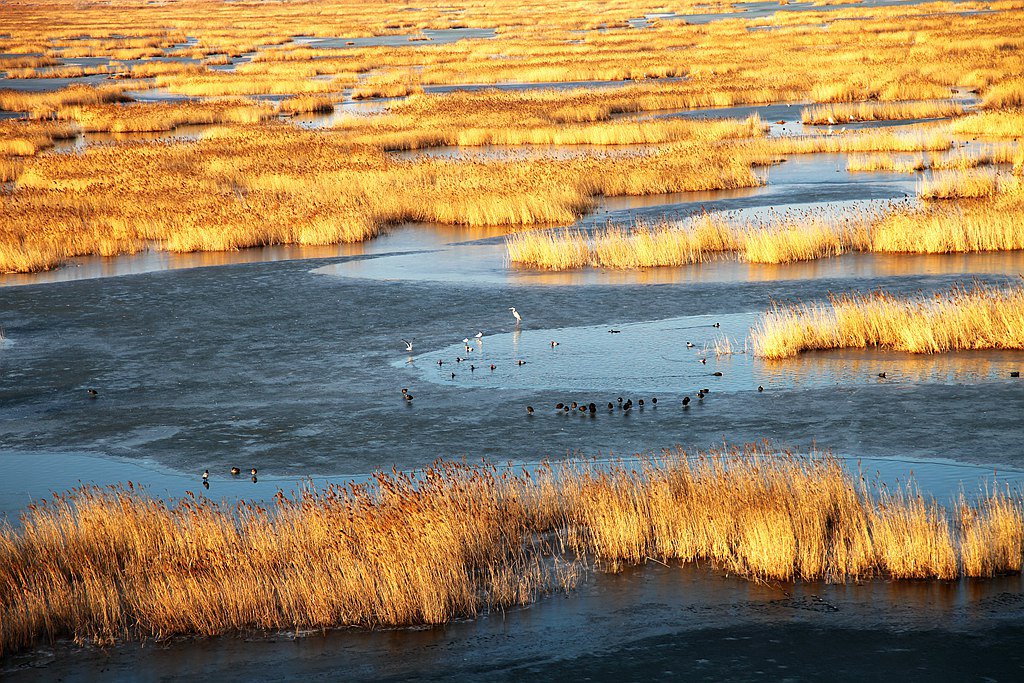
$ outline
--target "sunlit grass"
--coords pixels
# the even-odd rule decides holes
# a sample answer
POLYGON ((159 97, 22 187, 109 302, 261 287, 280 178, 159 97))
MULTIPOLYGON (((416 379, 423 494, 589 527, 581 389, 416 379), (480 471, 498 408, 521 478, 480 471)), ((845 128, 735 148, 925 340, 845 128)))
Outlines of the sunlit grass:
POLYGON ((438 623, 532 601, 541 593, 572 588, 586 565, 613 570, 650 559, 704 562, 751 579, 773 581, 953 578, 1020 571, 1023 522, 1019 495, 1000 492, 947 509, 910 488, 891 491, 856 478, 828 455, 779 452, 764 445, 696 453, 668 451, 629 462, 568 461, 543 465, 530 472, 437 462, 419 474, 377 473, 370 484, 305 488, 265 504, 221 504, 188 496, 174 502, 155 500, 129 486, 79 489, 30 506, 16 528, 6 526, 0 535, 0 652, 7 654, 56 637, 104 643, 126 638, 210 635, 250 629, 308 629, 438 623))
POLYGON ((828 304, 775 305, 751 334, 756 355, 768 359, 782 359, 810 350, 875 347, 914 353, 935 353, 979 349, 1024 349, 1024 287, 996 288, 977 284, 969 288, 959 287, 930 296, 901 297, 880 291, 867 294, 830 295, 828 304))
POLYGON ((805 124, 839 124, 860 121, 893 120, 947 118, 964 114, 964 107, 954 101, 881 102, 838 103, 819 105, 804 108, 801 115, 801 121, 805 124))

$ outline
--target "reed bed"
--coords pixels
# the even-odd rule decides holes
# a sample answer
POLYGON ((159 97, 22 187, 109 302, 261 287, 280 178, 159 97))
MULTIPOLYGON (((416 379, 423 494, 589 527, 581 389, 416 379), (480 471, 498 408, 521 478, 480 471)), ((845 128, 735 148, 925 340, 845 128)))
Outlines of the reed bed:
POLYGON ((176 103, 111 105, 79 105, 59 108, 53 113, 54 118, 76 122, 85 132, 100 132, 123 133, 169 131, 183 125, 198 124, 202 125, 236 123, 243 124, 260 122, 276 116, 276 110, 268 105, 257 105, 250 100, 236 99, 215 101, 176 103))
POLYGON ((959 135, 975 135, 990 138, 1018 138, 1024 136, 1024 110, 1018 109, 1011 109, 1003 111, 990 111, 980 112, 958 119, 950 124, 950 130, 959 135))
POLYGON ((914 156, 910 157, 890 154, 851 154, 847 160, 847 170, 851 172, 874 172, 879 171, 901 173, 915 173, 928 168, 928 164, 922 156, 914 156))
POLYGON ((695 264, 718 258, 737 258, 747 262, 775 264, 832 257, 854 252, 925 254, 1024 250, 1024 183, 1019 175, 978 168, 979 185, 987 190, 971 195, 970 183, 961 180, 967 171, 941 172, 922 185, 922 192, 933 198, 950 197, 958 201, 930 201, 920 206, 892 204, 869 210, 791 212, 755 221, 735 219, 719 214, 704 215, 685 221, 655 225, 611 226, 587 234, 576 230, 521 233, 506 237, 506 248, 510 263, 545 270, 564 270, 591 267, 630 269, 695 264), (945 179, 948 173, 956 173, 952 179, 945 179))
POLYGON ((299 129, 279 122, 218 127, 196 142, 172 144, 139 142, 88 148, 76 155, 37 156, 22 170, 14 191, 0 198, 0 271, 28 272, 54 267, 75 255, 132 253, 148 246, 176 251, 215 251, 273 244, 326 244, 366 240, 392 224, 414 221, 475 225, 569 224, 592 207, 594 196, 656 193, 755 186, 761 182, 745 159, 728 149, 688 143, 619 156, 587 154, 570 158, 533 157, 395 160, 379 149, 352 145, 343 134, 299 129))
POLYGON ((930 353, 982 349, 1024 349, 1024 287, 997 288, 974 283, 971 287, 958 286, 949 291, 927 296, 900 297, 881 291, 865 294, 830 295, 828 305, 774 305, 752 334, 752 342, 756 355, 768 359, 785 359, 808 350, 875 347, 914 353, 930 353))
POLYGON ((638 103, 602 98, 595 101, 589 91, 531 91, 522 93, 485 90, 478 92, 462 92, 443 95, 417 95, 392 105, 381 115, 344 117, 335 126, 335 130, 344 131, 354 143, 379 145, 388 150, 404 150, 453 145, 464 146, 507 145, 613 145, 662 144, 679 141, 763 138, 765 127, 757 115, 741 120, 731 119, 709 120, 613 118, 615 114, 636 110, 638 103))
POLYGON ((73 137, 76 133, 68 124, 51 122, 18 120, 0 121, 0 159, 15 156, 32 156, 52 146, 54 141, 73 137))
POLYGON ((590 267, 630 269, 697 264, 730 256, 754 263, 781 263, 830 257, 853 251, 864 250, 869 242, 869 225, 874 215, 865 211, 838 216, 823 212, 804 212, 775 216, 763 221, 736 220, 717 214, 707 214, 679 223, 663 223, 656 225, 608 226, 589 235, 577 230, 519 233, 506 237, 508 260, 519 265, 548 270, 563 270, 590 267))
POLYGON ((36 92, 0 89, 0 110, 27 112, 37 117, 47 116, 60 107, 128 101, 122 91, 131 88, 130 84, 123 83, 116 85, 97 88, 84 85, 73 85, 63 89, 50 92, 36 92))
POLYGON ((992 168, 941 171, 933 172, 930 176, 922 179, 918 185, 918 196, 927 200, 993 197, 1000 192, 1000 182, 1017 182, 1012 176, 1003 176, 992 168))
POLYGON ((439 462, 417 474, 378 472, 369 483, 279 493, 271 504, 220 504, 190 495, 170 502, 154 499, 131 486, 84 487, 29 506, 17 525, 0 529, 0 656, 60 638, 103 644, 122 639, 220 634, 255 629, 313 629, 438 623, 529 602, 546 592, 571 589, 588 566, 611 570, 649 560, 709 562, 724 570, 761 581, 954 578, 1020 572, 1024 523, 1020 494, 1000 491, 945 508, 910 487, 894 491, 854 476, 829 454, 801 454, 752 445, 701 452, 669 450, 628 462, 567 461, 545 464, 531 471, 439 462))
POLYGON ((327 96, 306 95, 287 98, 281 101, 278 106, 278 112, 287 115, 294 115, 312 113, 329 113, 334 111, 335 106, 334 101, 335 97, 327 96))
POLYGON ((159 88, 164 88, 171 92, 192 97, 231 97, 268 94, 289 95, 335 92, 342 90, 348 84, 331 80, 314 80, 303 75, 288 77, 281 75, 262 75, 238 72, 211 72, 195 74, 186 72, 160 74, 155 76, 154 85, 159 88))
POLYGON ((884 102, 834 103, 807 107, 802 110, 801 117, 802 123, 815 125, 824 124, 834 125, 851 122, 868 121, 949 118, 962 115, 965 110, 963 106, 953 101, 884 102))

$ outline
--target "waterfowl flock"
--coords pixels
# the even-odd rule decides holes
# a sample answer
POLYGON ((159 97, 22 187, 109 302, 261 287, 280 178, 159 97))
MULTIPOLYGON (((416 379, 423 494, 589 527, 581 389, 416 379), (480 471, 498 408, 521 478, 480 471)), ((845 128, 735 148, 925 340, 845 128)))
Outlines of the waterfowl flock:
MULTIPOLYGON (((625 399, 620 396, 613 402, 607 401, 607 411, 612 413, 618 410, 627 415, 635 409, 641 411, 648 407, 658 408, 658 397, 642 398, 637 398, 635 404, 632 398, 625 399)), ((598 402, 588 400, 580 401, 570 401, 566 400, 555 403, 555 412, 565 415, 572 413, 595 416, 597 412, 598 402)), ((461 340, 466 356, 456 356, 454 360, 458 364, 468 361, 473 353, 482 353, 484 336, 483 332, 479 331, 471 336, 465 336, 461 340)), ((516 334, 518 334, 523 318, 520 312, 514 307, 508 307, 515 320, 516 334)), ((413 397, 407 388, 402 388, 403 401, 408 405, 412 405, 413 397)), ((707 387, 696 391, 697 400, 702 401, 711 392, 707 387)), ((692 402, 691 396, 682 397, 681 404, 682 409, 688 409, 692 402)), ((698 362, 707 365, 706 346, 699 354, 698 362)), ((526 415, 532 418, 538 411, 531 405, 526 405, 526 415)), ((552 350, 561 345, 560 341, 549 339, 548 345, 552 350)), ((515 367, 523 367, 527 362, 524 358, 519 358, 515 360, 515 367)), ((684 343, 687 349, 698 349, 698 345, 688 340, 684 343)), ((402 339, 407 351, 412 351, 412 340, 402 339)), ((475 363, 468 363, 469 371, 473 373, 479 368, 475 363)), ((610 328, 606 331, 612 334, 621 334, 621 329, 610 328)), ((709 374, 713 377, 723 377, 723 371, 715 371, 709 374)), ((435 361, 440 369, 446 363, 442 357, 435 361)), ((499 367, 494 363, 489 363, 487 367, 493 372, 499 367)), ((457 376, 457 372, 451 372, 447 375, 454 381, 457 376)), ((763 393, 766 388, 762 385, 757 385, 757 392, 763 393)), ((722 326, 718 321, 710 326, 717 329, 722 326)), ((884 372, 878 376, 885 378, 884 372)))

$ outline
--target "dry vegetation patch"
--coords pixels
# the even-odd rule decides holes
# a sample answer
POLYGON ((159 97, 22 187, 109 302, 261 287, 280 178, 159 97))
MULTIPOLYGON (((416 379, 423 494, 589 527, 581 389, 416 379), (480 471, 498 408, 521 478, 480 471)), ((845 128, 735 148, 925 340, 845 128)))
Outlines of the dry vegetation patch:
POLYGON ((980 349, 1024 349, 1024 287, 999 288, 976 284, 970 287, 956 287, 947 292, 926 296, 901 297, 881 291, 865 294, 831 295, 827 305, 775 305, 751 334, 756 355, 769 359, 787 358, 808 350, 875 347, 915 353, 934 353, 980 349))
POLYGON ((570 589, 588 564, 610 569, 654 559, 707 562, 756 580, 860 580, 872 577, 945 579, 1020 571, 1024 525, 1020 496, 999 491, 945 508, 910 488, 892 491, 857 481, 832 457, 778 452, 763 445, 698 453, 671 451, 620 464, 580 460, 548 464, 529 472, 439 462, 419 474, 377 473, 372 482, 279 494, 271 504, 218 504, 189 496, 169 503, 151 498, 129 486, 79 489, 30 506, 17 525, 0 532, 0 616, 4 625, 0 650, 4 654, 60 637, 105 643, 121 638, 208 635, 256 628, 292 629, 439 623, 487 610, 532 602, 542 592, 570 589))

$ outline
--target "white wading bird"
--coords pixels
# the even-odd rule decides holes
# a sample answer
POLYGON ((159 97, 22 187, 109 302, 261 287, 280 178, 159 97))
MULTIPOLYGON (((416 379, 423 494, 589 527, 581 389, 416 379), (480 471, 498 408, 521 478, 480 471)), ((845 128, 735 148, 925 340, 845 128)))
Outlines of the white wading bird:
POLYGON ((521 315, 519 313, 514 306, 509 308, 516 320, 517 325, 521 323, 522 319, 521 315))

